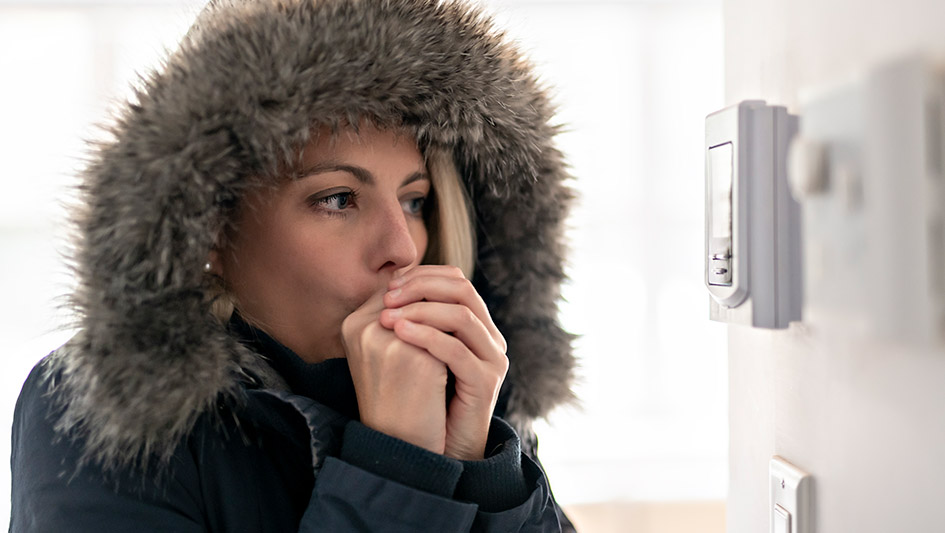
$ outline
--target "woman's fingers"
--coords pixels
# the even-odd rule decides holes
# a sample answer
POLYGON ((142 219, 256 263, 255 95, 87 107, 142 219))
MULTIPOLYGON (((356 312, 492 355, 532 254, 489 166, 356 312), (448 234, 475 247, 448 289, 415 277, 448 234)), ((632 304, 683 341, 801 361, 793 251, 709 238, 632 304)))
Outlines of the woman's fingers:
POLYGON ((491 406, 494 401, 508 368, 508 362, 504 355, 486 360, 476 356, 464 342, 457 338, 447 334, 435 327, 406 320, 399 320, 394 327, 394 332, 399 339, 425 350, 434 357, 446 364, 456 377, 458 392, 460 387, 491 406))
POLYGON ((446 433, 443 453, 448 456, 465 460, 481 460, 484 456, 490 422, 508 366, 508 361, 503 355, 501 360, 488 361, 479 358, 459 339, 434 327, 402 319, 394 325, 394 333, 399 339, 421 348, 445 364, 455 374, 455 394, 450 401, 446 419, 446 433))
POLYGON ((444 453, 446 434, 445 390, 447 381, 447 365, 421 347, 398 338, 394 332, 380 324, 378 314, 383 307, 380 295, 370 299, 346 318, 342 324, 342 336, 349 367, 357 396, 361 422, 369 427, 437 453, 444 453))
POLYGON ((466 279, 464 274, 460 268, 450 265, 419 265, 409 269, 402 269, 398 271, 389 283, 388 288, 393 289, 398 287, 410 280, 419 276, 433 275, 453 278, 466 279))
POLYGON ((380 324, 389 329, 394 329, 397 322, 403 320, 426 325, 446 333, 451 333, 471 350, 479 359, 492 360, 505 357, 503 346, 495 341, 493 335, 476 315, 465 306, 458 304, 446 304, 438 302, 415 302, 402 307, 383 310, 380 315, 380 324))
POLYGON ((455 393, 450 402, 446 418, 446 434, 443 453, 454 458, 473 460, 482 458, 492 414, 509 365, 506 353, 507 343, 492 320, 487 307, 473 286, 458 269, 453 267, 424 265, 404 273, 390 282, 383 301, 385 308, 380 314, 378 325, 392 332, 400 340, 423 350, 450 369, 455 376, 455 393))
POLYGON ((462 276, 460 271, 454 267, 433 266, 427 265, 410 271, 399 278, 400 282, 384 295, 384 304, 389 309, 399 308, 415 302, 427 301, 461 305, 467 307, 479 320, 499 347, 501 352, 505 353, 507 346, 505 340, 492 320, 487 307, 470 282, 462 276))
POLYGON ((480 361, 469 349, 465 344, 455 337, 448 335, 433 327, 407 320, 399 320, 394 328, 394 333, 401 340, 426 351, 444 363, 458 376, 468 376, 478 371, 480 361))
POLYGON ((447 303, 460 303, 477 308, 472 310, 479 315, 479 310, 488 314, 484 303, 470 282, 464 278, 437 274, 429 271, 425 274, 415 274, 411 271, 413 275, 400 278, 401 283, 390 288, 384 296, 384 304, 388 307, 396 307, 410 302, 423 300, 440 301, 447 303))

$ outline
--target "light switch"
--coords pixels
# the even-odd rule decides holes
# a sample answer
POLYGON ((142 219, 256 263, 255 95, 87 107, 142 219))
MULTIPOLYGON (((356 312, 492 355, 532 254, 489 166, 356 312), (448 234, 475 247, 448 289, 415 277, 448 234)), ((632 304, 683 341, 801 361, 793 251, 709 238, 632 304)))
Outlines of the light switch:
POLYGON ((776 504, 774 510, 774 533, 791 533, 791 514, 781 506, 776 504))
POLYGON ((774 533, 811 533, 811 504, 812 476, 778 456, 774 456, 769 463, 770 487, 770 523, 769 532, 774 533))

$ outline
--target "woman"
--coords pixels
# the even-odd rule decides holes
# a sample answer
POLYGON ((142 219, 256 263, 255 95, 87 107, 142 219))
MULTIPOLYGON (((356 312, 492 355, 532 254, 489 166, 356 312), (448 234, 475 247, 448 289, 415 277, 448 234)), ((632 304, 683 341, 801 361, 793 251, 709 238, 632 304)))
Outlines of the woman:
POLYGON ((571 339, 557 324, 556 305, 562 274, 562 223, 570 196, 560 155, 552 145, 551 107, 521 58, 480 15, 463 4, 408 0, 250 0, 212 2, 161 71, 151 76, 113 127, 114 140, 100 147, 84 177, 85 210, 77 217, 78 334, 34 368, 21 393, 14 420, 12 531, 156 530, 183 531, 554 531, 571 528, 555 504, 539 464, 529 422, 570 397, 571 339))

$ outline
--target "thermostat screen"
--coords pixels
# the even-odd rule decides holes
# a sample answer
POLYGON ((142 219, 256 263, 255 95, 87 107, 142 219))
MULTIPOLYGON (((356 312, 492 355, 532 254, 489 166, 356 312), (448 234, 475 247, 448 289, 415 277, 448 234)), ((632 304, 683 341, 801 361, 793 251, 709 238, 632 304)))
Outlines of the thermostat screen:
POLYGON ((732 153, 732 143, 726 143, 709 149, 709 185, 711 197, 710 206, 711 238, 719 238, 732 239, 732 178, 733 174, 732 153))

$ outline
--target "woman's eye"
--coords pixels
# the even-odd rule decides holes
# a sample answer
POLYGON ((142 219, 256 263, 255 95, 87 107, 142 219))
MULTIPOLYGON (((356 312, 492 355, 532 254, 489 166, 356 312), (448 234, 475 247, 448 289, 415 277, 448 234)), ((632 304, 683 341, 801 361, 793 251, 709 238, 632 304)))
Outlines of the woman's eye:
POLYGON ((412 215, 420 216, 423 212, 423 209, 426 198, 421 196, 421 197, 412 198, 402 201, 402 205, 405 211, 406 212, 412 215))
POLYGON ((340 192, 315 200, 314 205, 326 209, 339 211, 349 208, 353 199, 353 192, 340 192))

